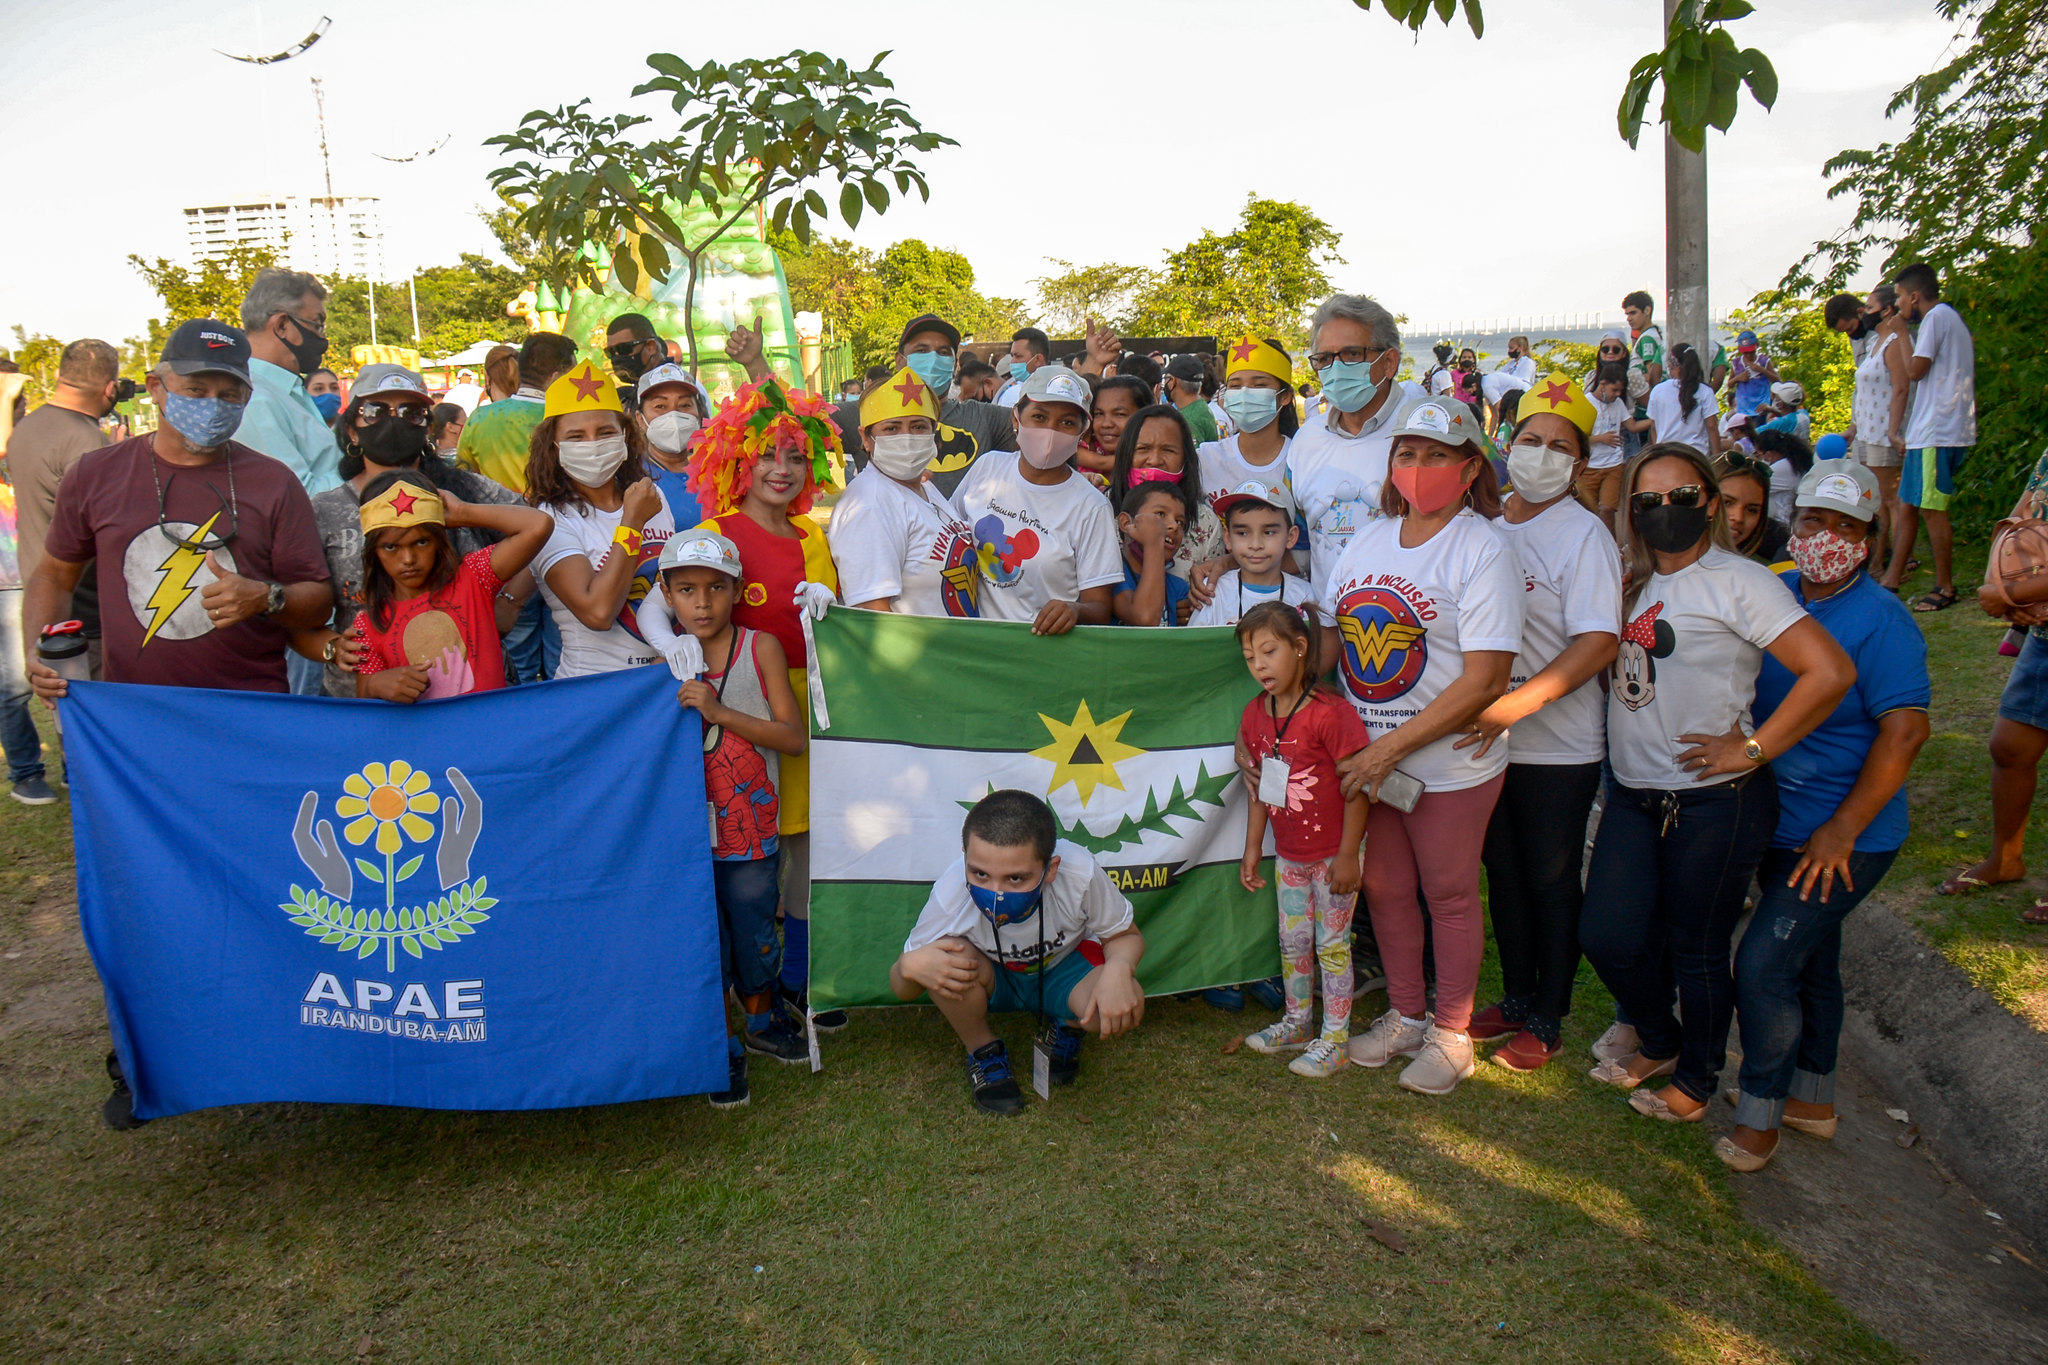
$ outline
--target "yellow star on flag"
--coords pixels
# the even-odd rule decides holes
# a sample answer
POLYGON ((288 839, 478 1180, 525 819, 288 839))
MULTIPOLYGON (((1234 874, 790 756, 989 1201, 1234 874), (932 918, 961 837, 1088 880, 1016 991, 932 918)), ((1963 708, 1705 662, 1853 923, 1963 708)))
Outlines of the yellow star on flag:
POLYGON ((1040 718, 1053 737, 1052 742, 1030 754, 1054 764, 1054 772, 1046 793, 1048 797, 1071 780, 1084 807, 1088 803, 1098 785, 1108 785, 1120 791, 1125 790, 1115 767, 1116 762, 1144 754, 1144 750, 1121 742, 1118 736, 1131 711, 1101 722, 1094 720, 1084 699, 1071 723, 1062 723, 1040 712, 1040 718))

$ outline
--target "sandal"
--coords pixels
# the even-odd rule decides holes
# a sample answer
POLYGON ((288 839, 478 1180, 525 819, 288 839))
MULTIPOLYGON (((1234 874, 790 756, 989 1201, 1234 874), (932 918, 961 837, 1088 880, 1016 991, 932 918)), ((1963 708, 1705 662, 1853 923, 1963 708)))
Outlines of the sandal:
POLYGON ((1681 1113, 1670 1107, 1659 1092, 1638 1089, 1629 1095, 1629 1106, 1640 1114, 1666 1122, 1675 1123, 1698 1123, 1704 1120, 1708 1106, 1704 1103, 1689 1113, 1681 1113))
POLYGON ((2048 898, 2036 899, 2030 909, 2021 912, 2019 918, 2025 924, 2040 926, 2048 926, 2048 898))
POLYGON ((1941 883, 1938 888, 1938 894, 1949 896, 1965 895, 1978 890, 1986 889, 1999 884, 1973 875, 1966 869, 1955 874, 1941 883))
POLYGON ((1913 609, 1916 613, 1928 613, 1941 611, 1956 604, 1959 599, 1956 589, 1952 588, 1938 588, 1924 595, 1914 604, 1913 609))
POLYGON ((1672 1057, 1660 1061, 1645 1076, 1637 1077, 1629 1073, 1626 1059, 1604 1060, 1587 1073, 1591 1079, 1623 1090, 1632 1091, 1651 1080, 1670 1075, 1675 1072, 1678 1058, 1675 1053, 1672 1057))

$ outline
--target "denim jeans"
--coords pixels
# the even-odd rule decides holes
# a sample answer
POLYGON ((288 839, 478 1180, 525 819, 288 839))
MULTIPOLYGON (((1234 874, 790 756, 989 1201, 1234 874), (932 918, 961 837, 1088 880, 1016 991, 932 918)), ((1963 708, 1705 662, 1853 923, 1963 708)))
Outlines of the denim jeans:
POLYGON ((1581 949, 1638 1031, 1642 1056, 1655 1059, 1678 1057, 1673 1083, 1696 1102, 1711 1099, 1717 1084, 1734 1007, 1734 987, 1729 958, 1732 933, 1744 906, 1747 888, 1776 828, 1779 804, 1775 777, 1767 765, 1731 782, 1670 792, 1610 784, 1592 858, 1580 924, 1581 949), (1667 953, 1684 1022, 1674 1017, 1664 974, 1667 953))
POLYGON ((769 990, 781 966, 780 947, 776 932, 776 910, 779 898, 777 856, 748 860, 716 861, 712 864, 718 913, 723 984, 744 1000, 769 990))
POLYGON ((18 783, 45 774, 40 737, 30 710, 31 691, 27 680, 21 626, 22 589, 0 589, 0 748, 4 748, 10 783, 18 783))
POLYGON ((504 636, 502 644, 506 665, 508 686, 552 678, 558 673, 561 644, 559 630, 541 593, 537 591, 522 609, 511 631, 504 636))
POLYGON ((1490 914, 1501 965, 1505 995, 1528 1004, 1532 1013, 1553 1026, 1568 1014, 1579 956, 1578 926, 1583 897, 1581 874, 1588 816, 1600 782, 1600 764, 1568 765, 1511 764, 1488 827, 1482 856, 1488 877, 1490 914))
POLYGON ((1734 971, 1743 1050, 1736 1123, 1762 1132, 1779 1127, 1787 1097, 1815 1104, 1832 1103, 1837 1052, 1844 1010, 1840 957, 1842 922, 1883 879, 1898 851, 1852 853, 1848 864, 1854 891, 1838 883, 1824 900, 1818 881, 1806 902, 1785 882, 1801 858, 1797 850, 1768 850, 1757 872, 1763 892, 1736 955, 1734 971))
POLYGON ((323 662, 306 658, 288 647, 284 656, 287 666, 288 684, 291 694, 303 696, 325 696, 325 666, 323 662))

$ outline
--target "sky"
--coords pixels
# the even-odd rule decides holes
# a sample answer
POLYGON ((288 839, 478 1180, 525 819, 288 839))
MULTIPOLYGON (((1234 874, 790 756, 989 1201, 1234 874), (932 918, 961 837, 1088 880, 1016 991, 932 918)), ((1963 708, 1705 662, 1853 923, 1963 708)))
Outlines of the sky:
MULTIPOLYGON (((450 8, 375 0, 86 0, 66 5, 0 0, 0 126, 11 130, 13 202, 0 224, 0 346, 17 325, 63 337, 137 335, 157 302, 126 257, 184 256, 183 207, 324 192, 309 77, 323 78, 335 193, 380 197, 389 274, 496 249, 478 218, 499 153, 480 144, 533 109, 589 96, 598 111, 668 112, 656 99, 628 100, 649 51, 728 60, 810 47, 860 63, 884 48, 897 95, 928 128, 958 140, 926 159, 932 196, 831 231, 877 249, 907 236, 966 252, 984 292, 1028 299, 1051 259, 1153 265, 1206 229, 1229 230, 1248 194, 1304 203, 1343 234, 1333 284, 1375 296, 1419 326, 1617 310, 1627 290, 1663 291, 1662 138, 1631 151, 1616 133, 1615 110, 1628 66, 1658 45, 1659 0, 1489 0, 1485 38, 1433 24, 1419 36, 1346 0, 1123 0, 1079 6, 911 6, 855 0, 677 0, 606 7, 603 23, 573 22, 564 7, 510 0, 450 8), (281 51, 326 15, 333 28, 307 55, 261 68, 215 55, 281 51), (402 165, 377 158, 411 155, 448 137, 441 152, 402 165), (915 32, 904 18, 938 16, 915 32)), ((1731 134, 1710 134, 1710 299, 1718 314, 1772 285, 1813 242, 1842 230, 1851 206, 1827 200, 1821 166, 1832 153, 1901 135, 1882 115, 1891 91, 1939 62, 1953 35, 1926 0, 1765 0, 1733 32, 1772 57, 1782 88, 1772 112, 1745 98, 1731 134)))

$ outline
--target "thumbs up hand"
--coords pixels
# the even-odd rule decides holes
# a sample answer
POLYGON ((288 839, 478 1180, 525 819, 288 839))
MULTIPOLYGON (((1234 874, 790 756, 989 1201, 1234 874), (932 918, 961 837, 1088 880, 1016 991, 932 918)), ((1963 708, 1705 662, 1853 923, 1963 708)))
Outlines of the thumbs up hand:
POLYGON ((214 578, 200 592, 201 603, 214 629, 223 629, 262 614, 268 602, 269 584, 243 576, 220 565, 213 552, 208 551, 202 565, 214 578))

